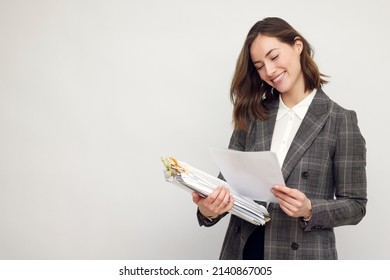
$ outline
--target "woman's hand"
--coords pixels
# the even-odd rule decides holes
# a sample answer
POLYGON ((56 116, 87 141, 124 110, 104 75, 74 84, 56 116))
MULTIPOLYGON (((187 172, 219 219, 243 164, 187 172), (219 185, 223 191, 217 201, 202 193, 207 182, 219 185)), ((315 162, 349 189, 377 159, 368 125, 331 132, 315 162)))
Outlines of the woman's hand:
POLYGON ((229 189, 222 187, 217 187, 211 194, 205 198, 201 197, 198 193, 194 192, 193 191, 192 196, 194 203, 198 205, 200 213, 205 216, 215 218, 220 215, 226 212, 230 211, 234 204, 233 197, 230 193, 229 189))
POLYGON ((311 202, 304 193, 296 189, 289 188, 285 186, 278 186, 276 185, 271 188, 271 191, 275 196, 278 200, 280 207, 288 216, 297 218, 302 217, 308 219, 311 217, 312 211, 312 207, 311 202))

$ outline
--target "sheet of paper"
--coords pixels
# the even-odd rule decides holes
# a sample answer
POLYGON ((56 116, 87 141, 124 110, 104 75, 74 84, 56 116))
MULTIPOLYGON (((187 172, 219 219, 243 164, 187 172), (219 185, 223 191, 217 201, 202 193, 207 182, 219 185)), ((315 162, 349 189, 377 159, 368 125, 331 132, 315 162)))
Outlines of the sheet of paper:
POLYGON ((278 203, 275 197, 270 191, 271 187, 276 184, 281 185, 285 185, 281 169, 276 154, 270 151, 252 152, 242 151, 238 151, 227 149, 210 148, 211 155, 216 163, 225 179, 232 188, 239 194, 258 201, 273 202, 278 203))

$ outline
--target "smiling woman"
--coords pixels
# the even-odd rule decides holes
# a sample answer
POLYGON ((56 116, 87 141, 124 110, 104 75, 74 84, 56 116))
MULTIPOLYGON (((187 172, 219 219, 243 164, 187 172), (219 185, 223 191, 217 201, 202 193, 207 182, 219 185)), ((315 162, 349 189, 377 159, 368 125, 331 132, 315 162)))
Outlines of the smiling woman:
MULTIPOLYGON (((42 0, 0 1, 0 260, 64 260, 154 260, 209 260, 218 258, 230 216, 226 216, 211 228, 199 227, 194 214, 197 207, 186 192, 179 191, 164 180, 160 155, 174 155, 213 175, 218 175, 218 168, 210 155, 210 147, 223 148, 232 133, 231 119, 230 88, 237 60, 245 40, 257 39, 257 30, 247 38, 248 31, 259 20, 269 15, 278 15, 299 30, 303 45, 301 57, 309 50, 303 39, 309 40, 315 52, 315 60, 321 72, 330 76, 328 84, 320 88, 333 100, 356 111, 361 131, 367 141, 367 169, 369 200, 366 217, 356 226, 335 227, 338 258, 345 260, 390 260, 390 234, 390 224, 384 221, 390 190, 386 185, 388 169, 390 126, 385 124, 390 99, 387 89, 390 41, 385 35, 390 24, 388 0, 364 1, 349 0, 337 1, 298 1, 280 0, 264 6, 264 1, 188 0, 146 1, 42 0)), ((238 70, 233 89, 236 106, 248 104, 247 109, 238 110, 248 122, 248 133, 242 131, 244 149, 270 149, 271 139, 280 138, 269 127, 261 131, 270 121, 262 122, 256 110, 265 113, 264 120, 275 118, 273 106, 279 97, 278 86, 271 95, 272 86, 261 79, 246 45, 238 70)), ((302 168, 291 173, 299 183, 286 186, 300 189, 311 201, 323 191, 325 175, 334 174, 339 204, 344 197, 345 206, 362 195, 350 195, 349 185, 339 185, 343 174, 339 165, 329 174, 328 157, 339 154, 341 146, 330 142, 325 134, 315 140, 304 155, 318 158, 294 165, 294 152, 303 153, 297 147, 311 137, 298 131, 283 167, 285 175, 293 168, 302 168)), ((310 112, 304 113, 305 103, 295 108, 293 116, 305 117, 298 129, 304 132, 318 124, 316 118, 331 109, 329 103, 323 102, 312 107, 320 92, 316 92, 310 112)), ((287 243, 294 236, 286 230, 276 233, 286 248, 305 248, 298 239, 287 243)), ((315 68, 307 60, 301 62, 302 73, 316 81, 315 68)), ((346 218, 349 212, 320 212, 325 217, 346 218)), ((307 234, 323 239, 326 230, 312 228, 307 234)), ((282 215, 273 212, 272 226, 283 225, 282 215)), ((351 118, 347 113, 337 130, 343 132, 351 118)), ((350 140, 351 130, 338 135, 339 143, 350 140)), ((248 227, 236 224, 244 239, 248 238, 248 227)), ((310 223, 316 227, 327 224, 313 221, 320 216, 314 212, 310 223)), ((295 34, 288 41, 278 40, 292 47, 295 34)), ((327 125, 336 120, 337 114, 330 114, 327 125)), ((300 233, 296 237, 302 236, 301 228, 285 226, 300 233)), ((258 24, 262 36, 266 30, 263 23, 258 24)), ((348 180, 355 172, 346 172, 348 180)), ((265 238, 270 238, 267 224, 265 238)), ((264 242, 266 248, 276 243, 264 242)), ((275 34, 268 33, 267 37, 276 38, 275 34)))
POLYGON ((270 37, 265 35, 259 35, 253 42, 250 48, 251 57, 254 65, 258 71, 262 80, 277 89, 279 92, 283 94, 284 99, 288 96, 296 96, 302 98, 302 93, 305 94, 305 89, 300 87, 304 86, 304 80, 299 59, 302 49, 302 41, 297 37, 292 46, 281 42, 274 37, 270 37))
MULTIPOLYGON (((367 194, 366 187, 366 144, 358 126, 356 112, 345 109, 330 99, 321 88, 326 82, 312 58, 312 50, 308 42, 292 27, 281 18, 266 18, 254 24, 247 37, 238 60, 231 87, 231 99, 234 105, 233 118, 235 128, 230 140, 229 148, 242 151, 263 151, 270 150, 276 153, 287 186, 273 186, 271 191, 279 203, 258 202, 268 206, 271 220, 263 226, 255 226, 232 214, 220 255, 220 259, 338 259, 333 228, 345 225, 354 225, 360 222, 366 213, 367 194)), ((205 199, 194 193, 192 198, 198 206, 197 216, 200 225, 212 226, 222 219, 232 206, 223 202, 230 193, 225 189, 217 189, 205 199)))
POLYGON ((248 34, 238 60, 234 77, 231 86, 231 99, 234 104, 234 121, 237 128, 246 128, 247 125, 246 120, 247 113, 252 120, 257 118, 261 119, 265 119, 267 115, 264 103, 259 101, 262 99, 269 98, 273 98, 274 87, 279 93, 286 92, 288 93, 283 95, 283 100, 292 106, 304 98, 307 93, 326 84, 325 75, 320 72, 312 57, 313 53, 312 48, 305 38, 283 19, 277 18, 268 18, 258 22, 251 28, 248 34), (287 74, 286 78, 283 76, 287 74))

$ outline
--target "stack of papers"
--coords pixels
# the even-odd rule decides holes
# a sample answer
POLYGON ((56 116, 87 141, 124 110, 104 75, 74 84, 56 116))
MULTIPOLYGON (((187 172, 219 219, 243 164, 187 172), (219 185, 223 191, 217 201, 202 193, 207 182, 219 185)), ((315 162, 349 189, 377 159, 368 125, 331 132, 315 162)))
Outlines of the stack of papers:
POLYGON ((234 204, 230 212, 230 213, 239 217, 255 225, 263 225, 270 220, 268 211, 265 207, 257 203, 253 200, 238 194, 235 190, 230 187, 228 183, 214 176, 195 168, 184 162, 179 161, 173 157, 166 157, 161 159, 165 167, 164 173, 166 181, 185 187, 191 191, 194 191, 205 197, 211 194, 217 187, 222 186, 229 188, 234 200, 234 204))

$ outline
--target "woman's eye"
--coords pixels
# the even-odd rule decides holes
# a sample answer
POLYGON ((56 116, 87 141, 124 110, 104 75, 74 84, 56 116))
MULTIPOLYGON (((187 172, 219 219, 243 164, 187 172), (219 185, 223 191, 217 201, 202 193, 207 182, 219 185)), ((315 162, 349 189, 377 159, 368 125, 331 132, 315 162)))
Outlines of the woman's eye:
POLYGON ((277 59, 279 55, 277 55, 273 57, 270 59, 273 60, 277 59))
POLYGON ((257 70, 260 70, 265 66, 263 65, 256 67, 257 70))

